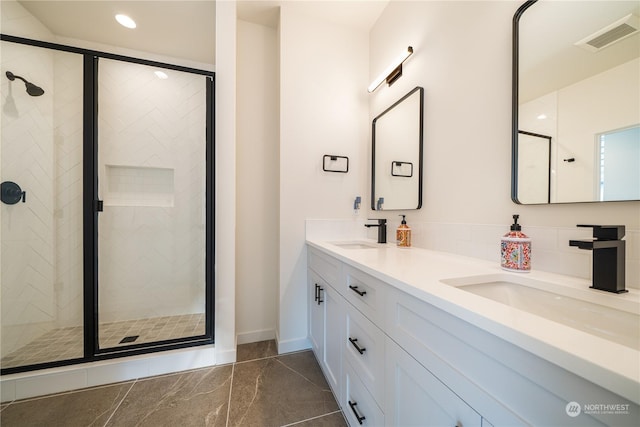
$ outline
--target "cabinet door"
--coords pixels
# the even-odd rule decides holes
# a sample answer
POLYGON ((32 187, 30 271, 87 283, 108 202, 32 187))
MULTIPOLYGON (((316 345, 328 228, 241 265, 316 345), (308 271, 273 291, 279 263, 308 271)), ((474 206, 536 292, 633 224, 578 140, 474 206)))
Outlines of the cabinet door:
POLYGON ((315 354, 328 382, 337 398, 341 395, 340 379, 342 374, 342 340, 345 321, 340 295, 314 272, 309 269, 308 273, 309 309, 309 337, 315 354))
POLYGON ((340 401, 341 394, 340 381, 342 373, 342 352, 345 323, 345 319, 343 305, 341 301, 341 297, 331 286, 323 286, 320 292, 322 301, 321 305, 324 306, 324 316, 325 336, 323 360, 325 375, 338 401, 340 401))
POLYGON ((385 351, 386 357, 386 384, 385 415, 386 425, 395 426, 418 426, 481 427, 482 423, 481 416, 477 413, 441 382, 407 353, 391 340, 387 338, 385 351))
POLYGON ((309 309, 309 336, 315 355, 321 364, 324 352, 324 332, 324 306, 319 300, 320 289, 327 287, 322 281, 317 274, 310 270, 308 272, 308 285, 309 301, 308 305, 309 309))

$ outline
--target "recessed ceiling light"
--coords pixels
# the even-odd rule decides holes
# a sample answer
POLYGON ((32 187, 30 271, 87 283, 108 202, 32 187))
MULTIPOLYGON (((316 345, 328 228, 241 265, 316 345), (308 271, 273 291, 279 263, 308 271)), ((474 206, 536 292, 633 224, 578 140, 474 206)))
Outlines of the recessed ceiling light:
POLYGON ((119 23, 125 27, 131 29, 136 28, 136 24, 134 20, 128 16, 126 15, 120 14, 116 14, 115 18, 118 22, 119 23))
POLYGON ((155 71, 154 74, 160 79, 168 79, 168 75, 162 71, 155 71))
POLYGON ((547 118, 548 117, 544 114, 541 114, 537 116, 538 121, 539 120, 543 120, 547 118))

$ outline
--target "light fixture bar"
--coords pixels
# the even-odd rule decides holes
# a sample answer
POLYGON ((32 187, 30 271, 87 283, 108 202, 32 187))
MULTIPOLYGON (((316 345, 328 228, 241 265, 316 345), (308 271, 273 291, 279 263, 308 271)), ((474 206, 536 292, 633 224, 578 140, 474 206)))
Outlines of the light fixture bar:
POLYGON ((368 92, 370 93, 374 91, 386 80, 390 86, 397 78, 401 76, 402 72, 402 65, 405 60, 413 53, 413 48, 409 45, 370 85, 368 88, 368 92))

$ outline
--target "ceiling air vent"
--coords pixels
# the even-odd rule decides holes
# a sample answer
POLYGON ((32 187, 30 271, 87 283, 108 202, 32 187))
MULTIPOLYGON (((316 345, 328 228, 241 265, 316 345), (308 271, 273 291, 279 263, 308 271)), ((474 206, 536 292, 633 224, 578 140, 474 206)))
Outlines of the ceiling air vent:
POLYGON ((640 26, 638 16, 630 14, 623 18, 603 28, 575 43, 575 45, 583 48, 592 52, 596 52, 638 32, 640 26))

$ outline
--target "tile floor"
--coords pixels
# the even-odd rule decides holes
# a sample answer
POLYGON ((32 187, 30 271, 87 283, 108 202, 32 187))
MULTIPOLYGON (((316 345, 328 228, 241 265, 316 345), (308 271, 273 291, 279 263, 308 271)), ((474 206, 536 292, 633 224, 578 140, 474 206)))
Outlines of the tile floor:
POLYGON ((347 426, 343 416, 312 352, 306 351, 277 356, 274 340, 238 346, 238 363, 142 379, 3 404, 0 408, 0 424, 4 427, 56 426, 65 427, 98 426, 123 426, 183 427, 196 426, 347 426))
MULTIPOLYGON (((99 330, 100 344, 101 348, 116 347, 129 344, 137 344, 191 336, 203 335, 205 331, 205 317, 203 313, 191 314, 106 323, 100 324, 99 330), (119 343, 122 339, 129 336, 139 336, 133 343, 119 343)), ((83 330, 81 326, 55 329, 50 331, 26 345, 7 355, 0 360, 0 365, 5 368, 79 358, 83 356, 83 330)))

